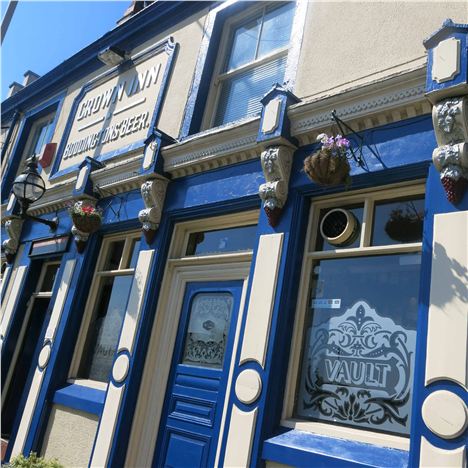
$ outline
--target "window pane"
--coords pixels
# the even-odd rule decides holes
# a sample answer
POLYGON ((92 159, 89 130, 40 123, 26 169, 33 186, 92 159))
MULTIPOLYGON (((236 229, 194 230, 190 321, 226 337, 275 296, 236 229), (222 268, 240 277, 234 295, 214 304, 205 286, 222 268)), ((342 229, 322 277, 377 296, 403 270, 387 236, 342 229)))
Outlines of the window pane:
POLYGON ((264 20, 258 51, 257 58, 260 58, 272 52, 277 49, 285 47, 288 45, 290 37, 295 5, 294 3, 289 3, 266 14, 264 20))
POLYGON ((124 247, 125 241, 120 239, 119 241, 115 241, 110 244, 109 249, 107 253, 107 257, 102 271, 110 271, 119 269, 119 267, 124 247))
POLYGON ((97 302, 97 307, 94 321, 90 327, 88 336, 78 377, 83 378, 101 381, 107 381, 109 377, 114 355, 125 313, 128 298, 132 282, 133 276, 127 274, 126 276, 108 277, 102 280, 100 291, 100 296, 97 302))
POLYGON ((58 264, 54 264, 56 265, 49 265, 47 266, 45 274, 40 291, 43 292, 49 292, 53 290, 53 288, 56 278, 57 273, 60 265, 58 264))
POLYGON ((238 68, 240 66, 255 60, 255 55, 259 32, 260 30, 261 18, 257 18, 246 25, 237 28, 234 32, 233 36, 231 53, 227 68, 228 71, 238 68))
MULTIPOLYGON (((360 239, 361 229, 363 218, 363 213, 364 209, 362 203, 361 205, 351 206, 346 206, 342 208, 349 211, 354 215, 358 222, 359 226, 359 233, 354 241, 350 245, 340 246, 332 245, 325 240, 322 236, 319 229, 317 233, 316 250, 319 251, 323 250, 325 251, 334 250, 342 248, 352 248, 359 247, 360 243, 360 239)), ((334 207, 321 210, 318 224, 320 227, 323 217, 329 212, 336 208, 334 207)))
POLYGON ((222 368, 232 310, 233 302, 231 294, 227 293, 199 293, 193 298, 191 306, 189 323, 186 335, 184 351, 182 363, 187 364, 200 366, 222 368))
POLYGON ((190 234, 187 248, 186 255, 197 255, 213 253, 222 253, 249 250, 253 249, 256 238, 256 234, 257 226, 245 226, 219 230, 211 231, 198 232, 190 234))
POLYGON ((422 197, 417 199, 409 199, 391 202, 387 201, 376 203, 374 211, 373 232, 372 241, 371 245, 375 246, 380 245, 408 243, 409 242, 421 242, 424 216, 424 200, 422 197))
POLYGON ((240 73, 232 78, 228 79, 223 82, 219 100, 218 109, 215 121, 215 125, 220 125, 231 122, 247 116, 258 114, 262 108, 260 100, 275 83, 282 83, 284 78, 284 73, 286 61, 286 57, 282 57, 250 70, 240 73))
POLYGON ((369 257, 332 259, 319 261, 313 270, 310 305, 305 330, 305 343, 296 409, 297 417, 403 435, 409 435, 411 412, 411 393, 414 363, 420 263, 420 254, 404 254, 369 257))

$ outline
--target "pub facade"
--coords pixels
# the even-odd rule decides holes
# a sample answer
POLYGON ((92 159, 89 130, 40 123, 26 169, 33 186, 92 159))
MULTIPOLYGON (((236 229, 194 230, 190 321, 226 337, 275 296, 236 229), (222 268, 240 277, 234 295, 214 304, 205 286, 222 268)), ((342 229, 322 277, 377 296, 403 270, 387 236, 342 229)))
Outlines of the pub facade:
POLYGON ((40 78, 28 71, 23 85, 14 84, 2 107, 2 425, 3 461, 34 452, 68 466, 380 466, 466 466, 468 362, 468 17, 464 3, 435 3, 421 16, 421 5, 408 2, 155 2, 134 2, 115 28, 40 78))

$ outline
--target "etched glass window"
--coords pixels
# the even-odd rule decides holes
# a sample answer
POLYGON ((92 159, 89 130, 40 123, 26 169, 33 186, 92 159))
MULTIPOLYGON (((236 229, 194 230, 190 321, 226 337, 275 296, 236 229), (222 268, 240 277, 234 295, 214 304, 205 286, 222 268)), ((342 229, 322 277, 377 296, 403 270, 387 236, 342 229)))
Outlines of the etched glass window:
POLYGON ((412 374, 414 363, 420 258, 420 254, 404 254, 369 257, 330 259, 316 263, 312 277, 312 288, 306 328, 305 344, 296 411, 297 416, 379 430, 399 434, 408 434, 410 425, 412 374))
POLYGON ((90 295, 90 301, 88 306, 94 309, 89 323, 77 373, 78 378, 89 379, 104 382, 108 380, 126 311, 134 276, 134 272, 140 244, 139 237, 132 235, 117 239, 104 239, 102 247, 102 253, 94 277, 90 295))
POLYGON ((208 293, 197 293, 192 300, 190 308, 188 328, 187 329, 182 363, 192 365, 218 368, 222 368, 226 346, 233 304, 233 299, 231 293, 208 293))
POLYGON ((305 310, 301 331, 303 343, 296 384, 294 406, 291 411, 293 418, 369 430, 407 437, 410 433, 413 372, 414 367, 421 255, 422 228, 424 217, 424 198, 420 195, 395 197, 391 190, 354 197, 352 203, 342 204, 337 200, 316 203, 312 209, 314 229, 304 271, 307 289, 302 298, 305 310), (328 244, 324 237, 330 232, 351 232, 350 227, 339 224, 325 227, 326 214, 341 210, 353 214, 357 235, 339 247, 328 244), (397 226, 391 225, 396 218, 397 226))

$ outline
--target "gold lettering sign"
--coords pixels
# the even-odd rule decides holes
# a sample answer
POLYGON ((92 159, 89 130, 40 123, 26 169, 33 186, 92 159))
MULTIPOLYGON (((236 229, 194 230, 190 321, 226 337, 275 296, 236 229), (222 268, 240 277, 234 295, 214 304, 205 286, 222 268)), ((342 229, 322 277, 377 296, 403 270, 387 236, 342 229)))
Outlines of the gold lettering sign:
POLYGON ((111 155, 147 137, 159 96, 163 93, 164 79, 173 49, 173 44, 170 40, 167 47, 156 46, 150 51, 145 51, 132 58, 134 64, 119 74, 113 74, 108 78, 101 78, 89 84, 83 96, 75 106, 70 130, 61 146, 59 156, 61 160, 58 170, 61 171, 77 165, 87 156, 97 158, 102 155, 111 155))

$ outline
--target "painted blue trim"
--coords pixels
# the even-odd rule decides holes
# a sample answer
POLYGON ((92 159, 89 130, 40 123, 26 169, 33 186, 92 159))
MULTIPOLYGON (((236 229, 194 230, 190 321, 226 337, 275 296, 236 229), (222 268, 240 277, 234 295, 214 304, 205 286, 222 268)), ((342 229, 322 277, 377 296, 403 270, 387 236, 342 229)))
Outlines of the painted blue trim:
MULTIPOLYGON (((171 36, 157 43, 153 46, 135 56, 132 60, 128 60, 90 81, 83 86, 73 102, 52 168, 49 179, 53 180, 59 177, 77 170, 82 161, 71 167, 59 171, 63 156, 79 106, 82 101, 89 92, 116 76, 141 63, 153 55, 166 53, 168 57, 160 87, 157 96, 146 137, 122 148, 92 157, 102 162, 119 156, 124 153, 144 146, 144 141, 152 134, 160 114, 163 100, 166 94, 166 90, 169 78, 172 71, 175 53, 177 48, 171 36)), ((95 154, 99 150, 99 146, 91 152, 95 154)))
POLYGON ((3 179, 1 196, 2 204, 6 201, 10 193, 12 186, 20 165, 30 131, 36 120, 50 113, 55 112, 54 120, 51 125, 51 135, 54 135, 55 130, 65 97, 65 93, 57 95, 24 114, 18 132, 15 143, 10 155, 3 179))
MULTIPOLYGON (((180 141, 200 131, 213 73, 218 54, 225 21, 232 16, 244 11, 246 7, 244 2, 224 2, 211 10, 205 23, 204 34, 198 55, 194 73, 185 108, 179 135, 180 141)), ((296 5, 291 34, 291 45, 288 57, 288 61, 285 72, 284 81, 293 86, 297 72, 300 50, 304 28, 306 2, 300 1, 296 5)))
POLYGON ((73 384, 56 391, 53 397, 52 402, 55 404, 61 405, 81 411, 94 414, 100 416, 102 412, 106 392, 103 390, 96 389, 76 384, 73 384))
POLYGON ((351 467, 402 468, 408 466, 408 452, 402 450, 380 447, 374 445, 342 439, 338 439, 296 430, 289 430, 264 442, 262 457, 267 460, 299 467, 333 467, 340 468, 351 467))

